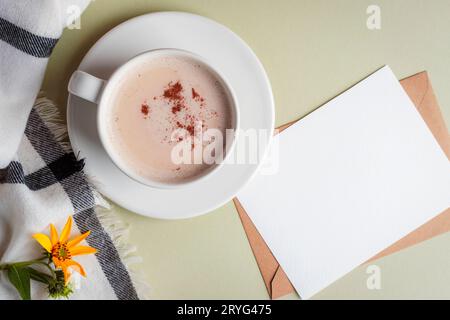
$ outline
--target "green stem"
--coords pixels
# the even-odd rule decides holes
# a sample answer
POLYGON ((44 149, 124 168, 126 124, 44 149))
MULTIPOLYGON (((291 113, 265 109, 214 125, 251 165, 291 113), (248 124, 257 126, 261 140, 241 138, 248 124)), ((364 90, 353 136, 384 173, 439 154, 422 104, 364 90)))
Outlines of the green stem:
POLYGON ((4 263, 6 264, 0 264, 0 270, 6 270, 10 268, 10 264, 4 263))
POLYGON ((42 261, 47 258, 45 257, 28 261, 23 261, 12 263, 6 263, 0 264, 0 270, 5 270, 9 269, 12 265, 19 267, 28 266, 28 265, 37 264, 41 264, 46 265, 51 269, 48 265, 48 264, 42 261))
POLYGON ((44 262, 39 262, 39 264, 41 264, 45 266, 50 272, 51 273, 53 278, 56 279, 56 274, 49 264, 44 262))

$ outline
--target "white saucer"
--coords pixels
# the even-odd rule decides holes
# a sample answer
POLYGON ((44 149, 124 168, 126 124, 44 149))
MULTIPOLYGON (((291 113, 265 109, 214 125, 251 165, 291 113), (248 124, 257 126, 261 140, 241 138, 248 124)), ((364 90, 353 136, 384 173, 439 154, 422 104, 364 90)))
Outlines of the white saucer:
MULTIPOLYGON (((249 47, 235 34, 225 27, 209 19, 191 14, 176 12, 161 12, 136 17, 121 24, 104 35, 90 50, 80 64, 79 69, 107 80, 115 69, 132 57, 144 51, 159 48, 174 48, 183 49, 199 54, 211 62, 229 81, 234 90, 240 107, 241 129, 262 129, 272 131, 274 127, 274 103, 270 83, 261 63, 249 47)), ((231 200, 256 172, 260 164, 225 164, 214 175, 198 183, 179 189, 163 190, 145 186, 129 178, 116 167, 107 155, 100 142, 96 127, 96 106, 75 96, 69 95, 67 115, 69 136, 75 153, 86 160, 85 171, 92 177, 99 191, 121 206, 129 210, 146 216, 165 219, 178 219, 192 217, 209 212, 231 200)), ((266 154, 270 141, 260 146, 262 154, 266 154)))

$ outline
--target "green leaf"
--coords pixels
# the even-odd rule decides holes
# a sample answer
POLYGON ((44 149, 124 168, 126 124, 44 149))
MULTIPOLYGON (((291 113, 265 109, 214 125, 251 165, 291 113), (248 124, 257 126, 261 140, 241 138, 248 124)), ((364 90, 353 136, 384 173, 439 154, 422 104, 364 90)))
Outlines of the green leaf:
POLYGON ((45 284, 49 284, 50 281, 54 279, 53 278, 47 274, 34 269, 30 267, 27 267, 26 269, 29 274, 31 279, 45 284))
POLYGON ((8 272, 8 276, 9 280, 14 286, 16 288, 20 295, 23 300, 31 300, 30 285, 30 274, 26 268, 24 268, 16 267, 14 264, 9 267, 8 272))

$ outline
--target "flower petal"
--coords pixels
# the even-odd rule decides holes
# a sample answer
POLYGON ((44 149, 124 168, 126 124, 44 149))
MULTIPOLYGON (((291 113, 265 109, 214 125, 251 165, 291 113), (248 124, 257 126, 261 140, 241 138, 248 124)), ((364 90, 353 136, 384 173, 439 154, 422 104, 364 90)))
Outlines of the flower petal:
POLYGON ((87 231, 87 232, 83 234, 76 237, 67 243, 67 247, 70 248, 74 247, 75 246, 82 241, 87 237, 89 236, 90 232, 91 231, 87 231))
POLYGON ((58 241, 58 234, 56 229, 54 225, 52 224, 50 224, 50 230, 51 234, 50 234, 51 236, 50 237, 52 246, 54 246, 58 241))
POLYGON ((67 267, 64 264, 62 267, 62 272, 63 270, 65 284, 67 284, 69 280, 71 274, 67 267))
POLYGON ((52 257, 52 260, 55 266, 55 268, 61 268, 63 264, 60 260, 55 257, 52 257))
POLYGON ((38 233, 39 234, 34 234, 33 237, 47 252, 51 252, 52 249, 52 245, 49 237, 48 236, 44 234, 38 233))
POLYGON ((72 218, 70 215, 63 229, 59 240, 60 240, 61 243, 63 243, 67 242, 68 239, 71 231, 72 223, 72 218))
POLYGON ((86 273, 84 269, 79 263, 75 261, 70 259, 71 260, 66 260, 65 263, 66 266, 71 268, 76 271, 84 277, 86 277, 86 273))
POLYGON ((87 246, 78 246, 70 249, 70 254, 73 256, 89 254, 92 254, 97 252, 97 250, 91 247, 87 246))

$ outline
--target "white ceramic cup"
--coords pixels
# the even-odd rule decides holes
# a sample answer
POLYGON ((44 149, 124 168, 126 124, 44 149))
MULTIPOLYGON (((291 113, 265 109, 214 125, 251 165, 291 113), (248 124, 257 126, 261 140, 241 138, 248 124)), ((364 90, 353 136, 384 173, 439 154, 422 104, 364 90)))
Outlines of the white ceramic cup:
POLYGON ((239 110, 237 100, 232 88, 222 74, 214 68, 202 57, 198 55, 184 50, 176 49, 156 49, 139 54, 122 65, 113 73, 109 80, 100 79, 83 71, 76 70, 72 75, 68 85, 68 91, 72 94, 94 103, 97 104, 97 128, 100 140, 108 155, 116 166, 123 172, 131 178, 145 185, 158 188, 177 188, 198 182, 212 175, 224 163, 234 147, 237 139, 237 134, 239 131, 239 110), (232 120, 232 129, 234 129, 234 135, 231 143, 227 142, 223 157, 223 162, 212 165, 199 175, 189 180, 185 180, 175 183, 169 183, 157 181, 138 175, 125 162, 116 151, 108 138, 107 123, 109 118, 108 113, 113 105, 111 97, 117 88, 117 85, 124 76, 127 76, 127 72, 135 66, 153 59, 168 56, 172 56, 190 59, 206 68, 219 82, 225 91, 230 104, 232 120))

